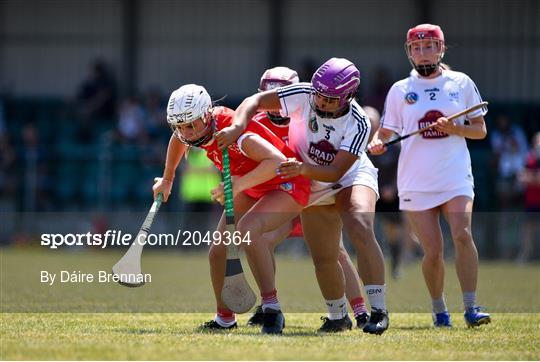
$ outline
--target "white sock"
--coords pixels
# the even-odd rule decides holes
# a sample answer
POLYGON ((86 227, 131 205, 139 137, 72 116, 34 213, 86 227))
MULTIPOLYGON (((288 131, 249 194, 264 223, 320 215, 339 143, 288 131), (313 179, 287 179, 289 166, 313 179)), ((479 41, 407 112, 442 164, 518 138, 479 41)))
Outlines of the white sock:
POLYGON ((275 303, 268 303, 262 304, 263 312, 266 312, 267 309, 272 309, 278 311, 282 310, 281 309, 280 304, 279 302, 275 303))
POLYGON ((476 294, 473 290, 473 292, 463 292, 463 301, 465 309, 466 310, 467 310, 476 306, 476 294))
POLYGON ((331 320, 335 320, 344 318, 348 313, 347 310, 347 300, 345 296, 345 294, 342 298, 334 300, 325 300, 326 302, 327 307, 328 311, 328 318, 331 320))
POLYGON ((224 321, 220 316, 216 314, 214 320, 222 327, 228 327, 234 324, 236 321, 235 319, 229 322, 224 321))
POLYGON ((273 291, 266 293, 261 293, 261 297, 262 305, 263 312, 266 312, 267 309, 272 309, 278 311, 282 310, 281 309, 280 304, 277 295, 277 291, 275 288, 273 291))
POLYGON ((444 295, 437 299, 432 299, 432 310, 434 314, 441 313, 447 311, 447 307, 445 301, 444 295))
POLYGON ((372 309, 379 309, 386 310, 385 297, 385 285, 365 285, 366 294, 372 309))

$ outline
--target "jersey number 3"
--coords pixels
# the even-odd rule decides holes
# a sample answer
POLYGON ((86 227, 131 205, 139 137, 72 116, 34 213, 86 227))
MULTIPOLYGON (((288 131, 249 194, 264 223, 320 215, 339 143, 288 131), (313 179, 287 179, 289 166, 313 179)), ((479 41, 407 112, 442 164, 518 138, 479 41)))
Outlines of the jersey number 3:
POLYGON ((328 140, 330 139, 330 130, 326 129, 326 132, 325 139, 328 140))

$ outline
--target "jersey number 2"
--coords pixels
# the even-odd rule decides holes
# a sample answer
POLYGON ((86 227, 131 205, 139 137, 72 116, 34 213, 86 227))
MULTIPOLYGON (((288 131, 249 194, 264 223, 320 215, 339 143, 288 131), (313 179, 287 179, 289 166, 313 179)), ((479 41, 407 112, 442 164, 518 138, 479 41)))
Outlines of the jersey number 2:
POLYGON ((431 100, 436 100, 436 94, 435 92, 431 92, 429 93, 430 99, 431 100))

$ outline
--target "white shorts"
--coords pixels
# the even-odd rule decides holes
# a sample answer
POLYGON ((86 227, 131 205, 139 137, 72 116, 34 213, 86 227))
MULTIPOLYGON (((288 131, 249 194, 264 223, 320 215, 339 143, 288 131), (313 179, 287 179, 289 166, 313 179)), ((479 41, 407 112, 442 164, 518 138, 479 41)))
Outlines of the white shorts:
POLYGON ((453 190, 441 192, 405 192, 399 196, 400 201, 399 208, 400 210, 411 211, 424 211, 441 205, 455 197, 460 196, 466 196, 474 200, 474 193, 472 185, 469 185, 453 190))
POLYGON ((337 183, 326 188, 311 192, 308 206, 316 206, 331 205, 335 204, 335 197, 337 193, 346 188, 355 185, 362 185, 371 188, 376 193, 377 201, 379 197, 378 186, 378 181, 377 177, 378 173, 378 169, 370 165, 364 165, 356 170, 358 171, 347 174, 337 183))

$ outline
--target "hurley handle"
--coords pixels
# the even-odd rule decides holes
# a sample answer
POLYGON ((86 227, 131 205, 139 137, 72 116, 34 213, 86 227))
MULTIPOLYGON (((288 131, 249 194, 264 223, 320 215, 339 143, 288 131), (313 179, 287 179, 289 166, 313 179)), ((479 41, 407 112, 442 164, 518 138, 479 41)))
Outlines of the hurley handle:
POLYGON ((163 199, 163 195, 162 193, 158 193, 152 205, 148 214, 145 219, 141 228, 141 230, 142 230, 148 233, 153 221, 155 215, 159 209, 161 205, 163 199))
MULTIPOLYGON (((437 123, 433 123, 429 125, 418 130, 385 143, 384 146, 387 147, 391 145, 401 141, 411 136, 425 131, 434 127, 437 123)), ((481 102, 481 103, 466 109, 446 118, 451 121, 478 109, 487 106, 488 102, 481 102)))
POLYGON ((227 147, 223 151, 223 167, 224 185, 225 203, 226 225, 235 225, 234 216, 233 196, 232 189, 232 184, 230 170, 230 164, 229 153, 227 147))
MULTIPOLYGON (((235 231, 235 226, 234 207, 233 200, 232 183, 230 171, 230 160, 229 155, 228 148, 224 148, 222 152, 223 166, 224 189, 225 203, 225 214, 226 228, 231 234, 231 238, 233 237, 232 235, 235 231)), ((232 242, 227 248, 227 259, 238 259, 238 249, 232 242)))

